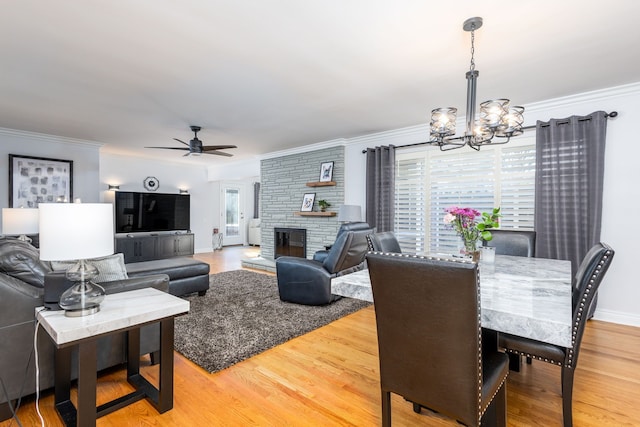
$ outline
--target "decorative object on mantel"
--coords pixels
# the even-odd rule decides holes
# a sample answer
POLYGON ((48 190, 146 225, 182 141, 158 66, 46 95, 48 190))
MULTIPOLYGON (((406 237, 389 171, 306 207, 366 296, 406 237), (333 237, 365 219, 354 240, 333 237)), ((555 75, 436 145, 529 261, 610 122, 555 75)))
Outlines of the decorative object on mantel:
POLYGON ((305 193, 300 211, 303 212, 310 212, 313 210, 313 206, 315 199, 316 193, 305 193))
POLYGON ((480 239, 489 241, 493 238, 489 229, 499 228, 500 207, 494 208, 491 213, 483 212, 482 214, 478 211, 471 208, 450 207, 445 209, 446 213, 444 220, 445 224, 451 225, 458 235, 462 238, 464 245, 464 253, 472 258, 476 263, 479 259, 480 253, 477 248, 477 244, 480 239), (479 216, 480 220, 476 220, 479 216))
POLYGON ((321 212, 325 212, 327 208, 331 206, 331 204, 325 200, 323 199, 322 199, 318 201, 318 203, 321 212))
POLYGON ((143 182, 145 189, 149 191, 154 191, 158 190, 159 186, 159 182, 157 178, 150 176, 146 178, 143 182))
POLYGON ((482 145, 507 143, 511 137, 522 134, 523 115, 524 107, 518 106, 509 107, 510 99, 498 99, 486 101, 480 104, 480 119, 477 123, 475 119, 476 107, 476 83, 479 73, 475 68, 474 53, 474 32, 482 26, 483 22, 482 17, 474 17, 466 20, 463 25, 463 30, 471 33, 471 54, 470 69, 466 74, 467 84, 466 129, 462 136, 454 137, 455 132, 457 108, 450 107, 433 109, 431 117, 430 128, 431 139, 428 143, 437 144, 442 151, 458 148, 467 145, 478 151, 482 145), (494 141, 494 137, 501 138, 498 143, 494 141))
POLYGON ((73 161, 9 154, 9 207, 37 208, 40 203, 69 202, 73 200, 73 161))
POLYGON ((319 181, 322 182, 331 182, 332 180, 334 163, 335 162, 332 161, 328 162, 322 163, 321 168, 319 181))

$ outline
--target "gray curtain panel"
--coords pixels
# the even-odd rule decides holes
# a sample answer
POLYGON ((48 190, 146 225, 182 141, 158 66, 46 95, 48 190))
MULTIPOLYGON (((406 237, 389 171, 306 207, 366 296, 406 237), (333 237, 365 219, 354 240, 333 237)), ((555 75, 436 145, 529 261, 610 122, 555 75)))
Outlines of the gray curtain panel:
POLYGON ((536 253, 537 257, 571 260, 574 275, 583 258, 591 247, 600 241, 604 163, 607 117, 605 112, 599 111, 583 117, 575 116, 564 119, 553 119, 548 122, 537 121, 536 132, 536 153, 535 211, 534 224, 537 236, 536 241, 536 253))
POLYGON ((366 154, 366 221, 370 226, 376 228, 377 232, 394 231, 395 204, 395 146, 391 145, 372 148, 368 148, 366 154))
POLYGON ((260 216, 259 207, 260 193, 260 189, 261 185, 259 182, 255 182, 254 185, 254 213, 253 217, 255 218, 259 218, 260 216))

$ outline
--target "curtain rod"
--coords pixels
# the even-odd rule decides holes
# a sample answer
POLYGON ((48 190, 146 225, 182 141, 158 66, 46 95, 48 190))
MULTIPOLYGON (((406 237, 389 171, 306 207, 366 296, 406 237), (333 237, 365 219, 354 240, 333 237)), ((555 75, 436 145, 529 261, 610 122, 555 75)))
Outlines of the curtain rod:
MULTIPOLYGON (((417 143, 413 143, 399 146, 396 146, 397 149, 417 146, 431 144, 430 142, 421 142, 417 143)), ((605 113, 605 118, 614 118, 618 116, 618 111, 613 111, 609 113, 605 113)), ((535 129, 538 125, 529 125, 531 126, 526 126, 521 129, 524 131, 535 129)), ((592 116, 590 115, 580 119, 578 119, 582 121, 591 120, 592 116)), ((362 150, 362 154, 368 153, 366 149, 362 150)), ((454 140, 462 138, 457 136, 457 138, 453 138, 454 140)), ((549 126, 548 124, 541 126, 545 127, 549 126)), ((560 122, 561 124, 566 122, 560 122)))

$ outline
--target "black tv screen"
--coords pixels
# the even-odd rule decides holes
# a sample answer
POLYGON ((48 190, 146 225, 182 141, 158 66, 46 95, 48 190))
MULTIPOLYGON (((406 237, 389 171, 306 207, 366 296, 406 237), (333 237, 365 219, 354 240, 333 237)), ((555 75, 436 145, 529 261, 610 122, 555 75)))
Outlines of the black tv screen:
POLYGON ((190 230, 190 195, 184 194, 146 193, 117 191, 115 195, 115 203, 116 233, 146 232, 180 230, 190 230))

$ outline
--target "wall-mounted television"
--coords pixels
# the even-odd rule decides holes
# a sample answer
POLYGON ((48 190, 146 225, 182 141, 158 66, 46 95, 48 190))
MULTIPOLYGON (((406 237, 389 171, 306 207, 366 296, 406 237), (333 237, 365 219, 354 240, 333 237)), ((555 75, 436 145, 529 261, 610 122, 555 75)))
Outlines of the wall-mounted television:
POLYGON ((115 194, 115 233, 122 233, 168 231, 190 230, 190 194, 149 193, 118 191, 115 194))

